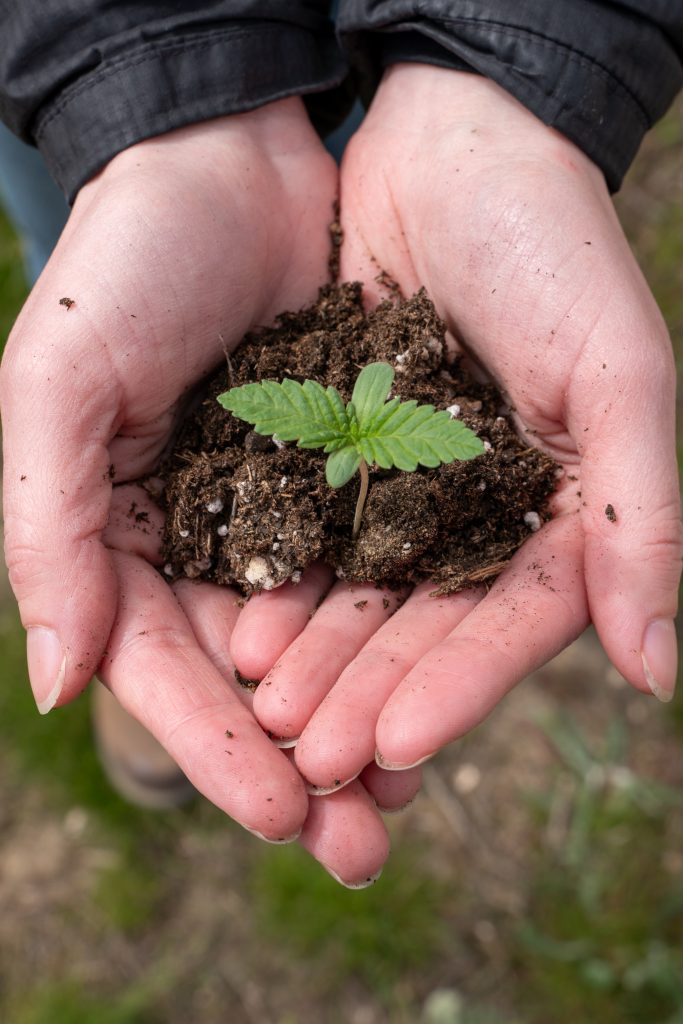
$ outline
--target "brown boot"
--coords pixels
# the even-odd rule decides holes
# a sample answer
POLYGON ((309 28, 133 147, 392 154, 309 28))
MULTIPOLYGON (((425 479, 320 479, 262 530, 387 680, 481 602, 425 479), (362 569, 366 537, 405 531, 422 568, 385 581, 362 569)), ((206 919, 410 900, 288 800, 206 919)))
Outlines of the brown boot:
POLYGON ((94 734, 99 758, 105 773, 115 791, 133 805, 147 809, 168 809, 187 803, 197 792, 170 756, 148 731, 126 712, 106 687, 95 679, 92 685, 92 701, 91 705, 94 734))

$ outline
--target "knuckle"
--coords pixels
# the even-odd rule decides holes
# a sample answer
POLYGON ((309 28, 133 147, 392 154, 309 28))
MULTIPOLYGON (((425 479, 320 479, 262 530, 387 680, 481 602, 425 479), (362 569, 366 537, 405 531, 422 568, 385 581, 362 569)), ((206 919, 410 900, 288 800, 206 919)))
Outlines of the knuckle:
POLYGON ((13 541, 10 534, 5 539, 5 559, 8 570, 8 576, 11 587, 19 600, 28 592, 34 592, 47 583, 49 579, 49 569, 42 554, 37 547, 22 543, 13 541))

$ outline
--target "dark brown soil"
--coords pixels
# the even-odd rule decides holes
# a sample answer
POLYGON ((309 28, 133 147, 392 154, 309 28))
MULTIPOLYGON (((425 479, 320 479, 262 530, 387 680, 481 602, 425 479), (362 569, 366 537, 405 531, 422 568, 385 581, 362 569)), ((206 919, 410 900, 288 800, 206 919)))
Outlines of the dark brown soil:
POLYGON ((450 357, 445 342, 445 328, 424 290, 407 300, 386 301, 366 315, 359 283, 323 287, 316 305, 299 312, 281 314, 275 327, 251 332, 211 380, 183 424, 175 447, 159 472, 166 483, 163 499, 167 514, 164 541, 165 574, 170 578, 185 576, 239 586, 246 593, 298 579, 307 565, 319 558, 330 563, 342 579, 398 585, 431 578, 440 592, 450 592, 495 577, 526 537, 548 517, 547 500, 556 482, 556 465, 547 455, 520 442, 500 395, 492 385, 475 381, 459 356, 450 357), (216 396, 230 387, 264 379, 312 379, 335 387, 348 402, 360 368, 374 361, 388 361, 397 370, 393 394, 450 410, 483 439, 488 450, 476 459, 410 473, 372 469, 370 489, 359 537, 353 542, 351 534, 359 481, 357 476, 339 490, 330 489, 325 480, 325 454, 257 435, 218 404, 216 396))

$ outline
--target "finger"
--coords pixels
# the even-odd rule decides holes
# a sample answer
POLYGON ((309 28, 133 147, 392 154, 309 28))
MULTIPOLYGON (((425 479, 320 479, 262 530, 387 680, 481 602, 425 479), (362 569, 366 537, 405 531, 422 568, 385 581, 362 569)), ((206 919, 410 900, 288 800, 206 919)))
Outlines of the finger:
POLYGON ((293 641, 305 627, 321 599, 331 586, 334 576, 331 569, 322 563, 315 563, 305 571, 299 584, 286 583, 272 591, 264 591, 253 595, 245 605, 237 623, 231 639, 231 655, 240 672, 247 678, 261 680, 293 641))
POLYGON ((338 793, 310 800, 308 815, 299 841, 339 883, 351 889, 365 888, 377 880, 389 853, 389 837, 372 798, 359 781, 355 781, 338 793))
POLYGON ((404 809, 415 799, 421 787, 422 779, 422 771, 420 767, 411 768, 398 772, 386 771, 373 762, 364 768, 359 778, 376 803, 378 810, 384 813, 394 813, 404 809))
POLYGON ((297 744, 295 758, 297 766, 304 777, 313 786, 328 792, 356 776, 375 758, 377 722, 382 709, 400 682, 420 659, 439 643, 471 612, 483 595, 483 590, 471 590, 444 597, 433 596, 434 584, 428 581, 418 586, 392 618, 380 627, 341 675, 330 692, 317 709, 304 729, 297 744))
POLYGON ((279 737, 292 738, 299 735, 315 710, 334 684, 341 672, 373 634, 395 611, 402 597, 398 593, 379 589, 369 584, 353 585, 338 582, 332 589, 303 632, 286 651, 262 682, 255 694, 254 711, 263 727, 279 737))
POLYGON ((106 655, 98 673, 124 707, 165 747, 192 783, 205 796, 241 824, 273 842, 294 838, 301 827, 307 814, 307 798, 299 775, 279 750, 272 745, 232 689, 200 649, 186 619, 171 590, 154 569, 133 555, 113 554, 120 585, 120 603, 106 655))
POLYGON ((231 635, 240 614, 240 597, 232 588, 188 580, 179 580, 171 587, 183 610, 200 648, 231 687, 245 706, 251 711, 253 706, 253 693, 236 681, 234 664, 229 652, 231 635))
POLYGON ((100 536, 108 521, 111 486, 107 445, 115 432, 119 397, 116 381, 109 380, 109 365, 89 350, 83 319, 59 304, 57 293, 52 304, 30 302, 22 313, 5 352, 0 380, 3 422, 5 551, 11 582, 28 635, 27 645, 30 680, 39 709, 43 713, 74 698, 91 678, 104 650, 116 608, 116 577, 100 536))
POLYGON ((161 552, 161 537, 164 521, 164 514, 142 487, 135 485, 124 485, 113 489, 108 523, 103 533, 102 540, 106 547, 137 555, 154 565, 160 565, 162 561, 161 552))
POLYGON ((609 326, 599 334, 619 332, 618 348, 609 336, 591 340, 574 386, 582 395, 576 398, 573 429, 582 446, 581 480, 583 525, 586 533, 586 578, 591 615, 607 654, 621 674, 642 692, 653 692, 662 700, 672 699, 677 674, 676 615, 682 551, 679 495, 675 440, 675 374, 669 343, 658 315, 620 324, 618 311, 609 309, 609 326), (595 397, 596 385, 587 379, 591 370, 594 378, 610 381, 595 397), (634 329, 641 337, 628 344, 634 329))
POLYGON ((385 768, 401 769, 421 763, 450 741, 461 736, 483 720, 510 689, 537 667, 546 662, 580 634, 588 623, 587 604, 583 585, 582 535, 577 515, 568 515, 551 521, 525 543, 486 596, 444 641, 424 656, 404 678, 379 716, 376 735, 378 763, 385 768))

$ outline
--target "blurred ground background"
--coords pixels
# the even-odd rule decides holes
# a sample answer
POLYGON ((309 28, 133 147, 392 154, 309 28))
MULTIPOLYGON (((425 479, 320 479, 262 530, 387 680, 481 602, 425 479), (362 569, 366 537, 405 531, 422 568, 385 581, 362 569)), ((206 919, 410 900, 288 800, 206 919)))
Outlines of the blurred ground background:
MULTIPOLYGON (((26 679, 23 637, 4 577, 0 575, 0 1021, 22 1024, 310 1024, 683 1024, 683 694, 667 708, 626 688, 590 633, 511 695, 489 721, 426 767, 424 792, 409 810, 389 821, 395 853, 376 887, 359 893, 343 890, 296 847, 271 848, 247 835, 205 803, 162 816, 134 811, 110 792, 97 765, 89 732, 87 698, 42 720, 36 713, 26 679)), ((618 200, 619 213, 671 328, 680 372, 683 365, 683 103, 652 132, 618 200)), ((4 340, 24 297, 19 248, 6 222, 0 223, 0 334, 4 340)))

